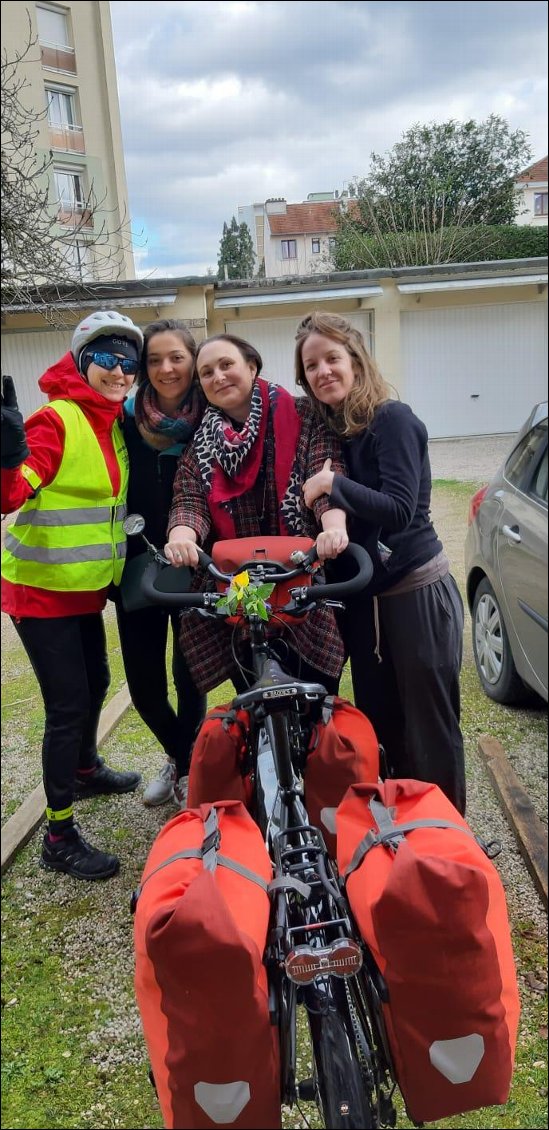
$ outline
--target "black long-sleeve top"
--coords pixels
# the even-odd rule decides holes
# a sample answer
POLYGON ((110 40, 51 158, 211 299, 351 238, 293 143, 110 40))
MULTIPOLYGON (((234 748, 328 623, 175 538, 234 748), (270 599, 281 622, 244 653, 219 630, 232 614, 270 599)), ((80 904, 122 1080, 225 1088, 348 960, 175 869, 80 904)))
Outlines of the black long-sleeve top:
POLYGON ((331 496, 332 506, 341 507, 349 514, 350 538, 368 550, 374 563, 374 574, 367 591, 371 594, 383 592, 413 570, 428 562, 443 549, 430 518, 431 477, 426 426, 414 414, 409 406, 398 401, 387 401, 377 409, 370 424, 364 431, 345 442, 344 449, 350 477, 335 474, 331 496), (392 551, 386 560, 382 560, 378 546, 378 540, 392 551))
MULTIPOLYGON (((129 478, 127 503, 128 513, 138 512, 145 518, 145 534, 162 552, 167 536, 168 516, 172 502, 173 486, 177 466, 182 450, 182 444, 177 444, 166 450, 160 451, 147 444, 138 431, 132 405, 125 407, 123 428, 129 459, 129 478)), ((128 559, 143 552, 145 547, 141 537, 128 538, 127 549, 128 559)))

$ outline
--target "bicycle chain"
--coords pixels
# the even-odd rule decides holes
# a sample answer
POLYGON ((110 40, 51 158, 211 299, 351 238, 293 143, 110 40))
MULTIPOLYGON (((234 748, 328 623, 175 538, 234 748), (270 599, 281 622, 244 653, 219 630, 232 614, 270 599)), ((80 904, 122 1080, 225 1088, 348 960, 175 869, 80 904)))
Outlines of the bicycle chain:
POLYGON ((349 1013, 354 1032, 355 1042, 357 1049, 360 1068, 365 1080, 370 1078, 372 1073, 371 1065, 368 1060, 363 1048, 363 1035, 361 1027, 358 1020, 356 1010, 351 995, 349 985, 346 979, 344 983, 349 1013))

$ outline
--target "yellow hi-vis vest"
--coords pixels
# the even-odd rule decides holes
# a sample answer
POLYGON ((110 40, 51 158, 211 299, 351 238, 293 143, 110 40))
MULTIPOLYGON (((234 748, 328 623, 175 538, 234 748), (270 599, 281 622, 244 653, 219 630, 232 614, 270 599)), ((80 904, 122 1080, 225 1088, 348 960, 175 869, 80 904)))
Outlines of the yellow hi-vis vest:
POLYGON ((128 479, 128 455, 120 425, 116 420, 111 435, 120 472, 119 494, 114 496, 105 459, 94 431, 81 408, 72 401, 55 400, 44 406, 55 411, 64 423, 65 441, 61 464, 53 481, 41 488, 39 476, 28 467, 22 471, 38 492, 23 504, 15 522, 7 530, 2 558, 2 576, 11 583, 54 591, 95 591, 120 582, 126 553, 126 537, 122 524, 125 516, 128 479))

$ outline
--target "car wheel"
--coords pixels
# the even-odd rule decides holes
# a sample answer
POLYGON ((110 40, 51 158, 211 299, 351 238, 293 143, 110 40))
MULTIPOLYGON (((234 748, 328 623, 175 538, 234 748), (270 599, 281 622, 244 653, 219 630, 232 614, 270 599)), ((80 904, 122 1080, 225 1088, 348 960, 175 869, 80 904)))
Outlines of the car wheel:
POLYGON ((498 601, 488 580, 484 578, 480 583, 475 594, 472 612, 473 651, 478 674, 485 693, 494 701, 504 704, 515 703, 525 698, 526 692, 525 687, 516 670, 503 618, 498 601))

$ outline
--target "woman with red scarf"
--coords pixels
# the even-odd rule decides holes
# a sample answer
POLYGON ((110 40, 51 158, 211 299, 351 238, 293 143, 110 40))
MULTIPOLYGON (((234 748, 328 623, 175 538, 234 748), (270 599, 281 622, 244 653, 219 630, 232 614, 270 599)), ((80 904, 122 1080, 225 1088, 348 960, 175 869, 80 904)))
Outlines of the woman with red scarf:
MULTIPOLYGON (((320 559, 334 557, 348 544, 344 513, 331 507, 328 497, 319 498, 311 511, 303 504, 301 483, 321 468, 328 457, 345 474, 338 441, 316 417, 307 398, 295 398, 284 389, 261 378, 262 360, 255 347, 233 335, 219 334, 199 345, 194 366, 209 405, 191 444, 181 458, 176 475, 165 554, 174 565, 198 566, 197 544, 208 551, 214 541, 226 538, 283 535, 309 536, 315 539, 320 559)), ((345 655, 332 610, 321 606, 286 635, 282 660, 292 674, 323 683, 331 694, 336 692, 345 655)), ((182 616, 181 643, 198 689, 204 693, 231 677, 238 690, 244 689, 244 675, 237 665, 231 647, 231 629, 191 612, 182 616)), ((207 580, 202 574, 199 587, 205 587, 207 580)), ((245 664, 244 651, 237 658, 245 664)))

